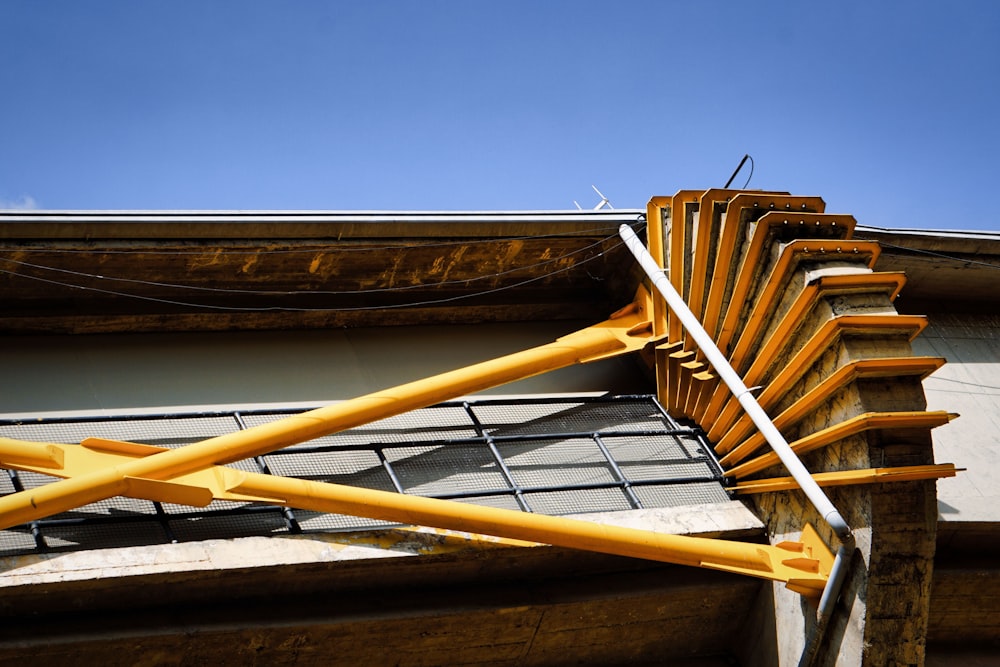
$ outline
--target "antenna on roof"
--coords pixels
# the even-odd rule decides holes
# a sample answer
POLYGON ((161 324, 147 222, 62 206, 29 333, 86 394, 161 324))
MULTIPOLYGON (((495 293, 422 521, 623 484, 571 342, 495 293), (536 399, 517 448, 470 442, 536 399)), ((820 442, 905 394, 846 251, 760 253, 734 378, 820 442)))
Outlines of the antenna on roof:
MULTIPOLYGON (((608 198, 600 192, 596 186, 592 185, 592 188, 601 198, 600 202, 591 210, 599 210, 606 206, 610 209, 614 209, 608 198)), ((574 200, 574 204, 578 210, 583 210, 577 201, 574 200)))
POLYGON ((601 197, 601 201, 595 206, 593 210, 599 210, 606 205, 610 209, 614 209, 608 198, 600 192, 596 186, 592 185, 592 189, 601 197))

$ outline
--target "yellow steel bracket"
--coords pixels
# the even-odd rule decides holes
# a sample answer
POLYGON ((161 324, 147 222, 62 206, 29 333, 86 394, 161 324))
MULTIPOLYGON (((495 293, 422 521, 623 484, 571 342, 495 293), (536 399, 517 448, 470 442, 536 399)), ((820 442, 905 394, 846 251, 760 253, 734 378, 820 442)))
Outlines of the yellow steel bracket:
POLYGON ((245 472, 224 466, 229 463, 569 365, 643 350, 657 342, 650 319, 652 299, 642 288, 633 303, 602 322, 542 346, 261 425, 173 449, 89 437, 79 445, 28 442, 0 438, 0 465, 65 478, 58 482, 0 497, 0 530, 118 495, 203 507, 214 499, 266 503, 482 534, 739 573, 785 583, 791 589, 809 597, 819 596, 829 577, 833 556, 811 528, 804 530, 801 540, 772 546, 657 533, 564 518, 313 481, 245 472))
POLYGON ((121 495, 168 503, 205 507, 213 500, 267 503, 320 512, 348 514, 407 524, 428 526, 679 564, 732 572, 786 583, 789 589, 814 598, 823 591, 834 557, 809 525, 799 541, 782 542, 774 546, 665 534, 570 519, 348 486, 249 472, 217 465, 164 480, 127 474, 138 460, 154 461, 173 449, 89 437, 79 445, 28 442, 0 438, 0 462, 9 467, 70 479, 106 470, 121 471, 121 495))

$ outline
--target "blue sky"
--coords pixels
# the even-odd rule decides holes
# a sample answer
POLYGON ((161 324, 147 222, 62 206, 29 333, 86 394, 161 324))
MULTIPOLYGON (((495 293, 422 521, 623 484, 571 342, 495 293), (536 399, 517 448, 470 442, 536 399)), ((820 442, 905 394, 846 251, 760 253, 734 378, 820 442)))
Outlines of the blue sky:
POLYGON ((428 210, 563 209, 596 205, 595 183, 616 208, 642 208, 651 196, 723 185, 746 152, 756 165, 749 187, 823 196, 831 212, 855 214, 860 224, 901 228, 1000 229, 993 212, 1000 158, 1000 1, 939 2, 500 2, 416 0, 408 2, 0 0, 0 206, 57 209, 333 209, 428 210))

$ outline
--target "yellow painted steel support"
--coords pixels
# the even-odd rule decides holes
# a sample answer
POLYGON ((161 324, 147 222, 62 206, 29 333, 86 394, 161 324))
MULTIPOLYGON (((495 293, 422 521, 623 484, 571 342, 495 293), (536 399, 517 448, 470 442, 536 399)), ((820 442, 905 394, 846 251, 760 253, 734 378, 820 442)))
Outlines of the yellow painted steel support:
MULTIPOLYGON (((676 214, 671 208, 671 198, 665 197, 653 197, 647 204, 646 218, 647 222, 647 243, 650 253, 663 269, 665 265, 665 260, 669 248, 665 234, 664 219, 666 213, 672 216, 676 214)), ((652 306, 652 323, 654 335, 658 337, 665 336, 668 331, 668 310, 665 302, 661 299, 654 299, 652 306)), ((656 381, 657 398, 663 406, 667 404, 667 366, 658 359, 659 353, 654 352, 654 370, 656 381)))
POLYGON ((226 464, 461 396, 575 364, 638 351, 654 340, 649 319, 651 297, 642 289, 634 302, 604 322, 570 334, 552 343, 416 381, 244 430, 227 434, 111 467, 96 469, 65 480, 0 498, 0 528, 5 528, 61 512, 117 495, 128 495, 128 479, 151 481, 166 480, 212 466, 226 464))
MULTIPOLYGON (((897 333, 913 340, 927 325, 927 317, 918 315, 847 314, 835 316, 823 323, 811 336, 792 358, 783 364, 774 376, 769 378, 757 401, 763 405, 772 405, 776 400, 775 395, 782 392, 806 372, 811 363, 830 347, 837 338, 847 333, 864 333, 875 332, 885 335, 897 333)), ((777 355, 788 342, 787 336, 772 336, 749 371, 743 377, 747 385, 762 382, 769 365, 776 364, 778 359, 783 359, 777 355)), ((708 431, 709 439, 717 442, 739 417, 742 408, 736 400, 730 400, 721 406, 708 431)))
MULTIPOLYGON (((667 252, 667 245, 665 237, 664 222, 665 209, 673 216, 675 212, 670 209, 671 198, 665 197, 653 197, 647 204, 646 216, 647 226, 647 243, 650 253, 661 267, 665 268, 664 259, 667 252)), ((655 335, 659 336, 667 333, 667 326, 668 310, 665 303, 662 299, 654 299, 652 321, 655 335)))
MULTIPOLYGON (((794 240, 782 248, 772 273, 785 274, 791 265, 802 260, 808 260, 810 256, 831 259, 839 255, 855 258, 862 258, 872 267, 880 251, 877 243, 860 241, 841 242, 826 240, 794 240)), ((770 338, 757 348, 750 358, 751 345, 741 348, 739 356, 734 351, 730 356, 731 365, 743 376, 745 384, 754 385, 758 382, 752 375, 754 360, 761 364, 775 360, 778 351, 774 347, 787 343, 792 332, 801 320, 793 316, 785 316, 779 323, 779 328, 770 334, 770 338)), ((731 397, 730 392, 722 391, 715 394, 709 402, 704 412, 695 416, 698 422, 712 424, 710 438, 714 440, 731 424, 732 411, 738 410, 738 406, 726 406, 731 397), (720 417, 720 413, 725 406, 730 412, 720 417)), ((749 320, 740 334, 756 335, 753 330, 763 326, 765 318, 751 311, 749 320)), ((753 269, 742 269, 749 264, 744 260, 736 285, 748 281, 753 269)), ((732 306, 726 314, 727 319, 734 315, 732 306)), ((752 239, 758 239, 768 234, 755 234, 752 239)), ((762 243, 754 252, 762 252, 764 247, 762 243)), ((741 298, 745 298, 748 287, 744 287, 741 298)), ((726 345, 736 344, 727 338, 726 345)))
MULTIPOLYGON (((905 281, 904 273, 868 273, 833 275, 823 276, 804 286, 802 290, 779 321, 778 328, 784 336, 789 329, 787 322, 801 322, 809 311, 822 296, 835 296, 857 292, 871 293, 876 290, 883 290, 891 302, 897 296, 905 281)), ((760 345, 764 327, 770 319, 763 310, 776 307, 773 301, 765 302, 761 300, 756 304, 740 337, 733 349, 731 356, 741 368, 745 366, 744 360, 748 359, 754 347, 760 345)), ((874 256, 863 257, 870 268, 873 264, 874 256)), ((795 261, 789 261, 787 266, 793 266, 795 261)))
POLYGON ((683 365, 694 360, 695 351, 683 349, 683 343, 679 341, 676 345, 677 350, 668 354, 666 358, 667 376, 667 400, 664 406, 674 418, 683 418, 683 401, 681 397, 681 381, 683 365))
POLYGON ((750 210, 759 205, 760 196, 768 194, 789 196, 790 192, 773 192, 739 192, 728 200, 726 213, 722 216, 721 226, 718 234, 717 257, 714 264, 704 316, 701 322, 704 329, 715 339, 725 299, 731 292, 739 267, 739 249, 748 234, 750 225, 744 219, 744 207, 750 210))
MULTIPOLYGON (((743 254, 743 259, 730 296, 730 305, 718 328, 718 333, 715 338, 716 345, 723 351, 727 353, 734 337, 737 333, 739 319, 742 313, 742 304, 748 298, 760 258, 763 258, 770 239, 761 226, 755 225, 754 230, 749 239, 748 248, 743 254)), ((819 197, 771 196, 755 197, 750 207, 744 207, 753 210, 782 210, 791 212, 823 212, 826 204, 819 197)))
POLYGON ((73 479, 105 471, 119 476, 124 496, 205 507, 212 499, 240 502, 261 502, 321 512, 346 514, 402 523, 449 529, 664 562, 727 571, 786 583, 788 588, 809 597, 819 596, 827 580, 833 557, 811 527, 804 532, 801 540, 772 546, 715 539, 672 535, 571 519, 355 487, 248 472, 222 466, 213 466, 166 480, 138 477, 131 473, 143 462, 155 463, 171 452, 184 451, 94 438, 73 446, 0 439, 0 461, 7 463, 6 452, 26 452, 33 447, 39 451, 35 458, 37 465, 23 464, 11 467, 73 479), (63 465, 57 465, 44 456, 55 449, 63 454, 63 465))
MULTIPOLYGON (((945 364, 945 359, 941 357, 894 357, 890 358, 866 358, 852 361, 837 369, 822 382, 805 393, 781 413, 772 420, 779 430, 787 428, 828 401, 840 389, 861 378, 888 377, 896 378, 911 376, 922 379, 945 364)), ((765 445, 766 441, 758 431, 754 433, 752 422, 744 416, 738 419, 734 425, 716 444, 716 452, 726 455, 719 462, 724 467, 731 467, 765 445)), ((771 405, 761 404, 766 409, 771 405)))
MULTIPOLYGON (((791 264, 817 256, 827 260, 833 260, 842 257, 846 259, 862 259, 869 267, 873 267, 881 252, 880 247, 876 242, 866 241, 853 241, 839 242, 807 240, 798 240, 790 243, 784 247, 772 272, 777 276, 788 272, 791 264)), ((753 372, 755 364, 765 363, 760 359, 770 359, 769 355, 777 354, 776 348, 786 343, 789 335, 801 322, 801 311, 784 315, 779 323, 779 327, 763 344, 753 347, 752 359, 748 359, 750 350, 746 350, 738 357, 733 353, 733 366, 742 369, 749 363, 748 374, 753 372)), ((776 289, 780 281, 774 280, 767 283, 763 294, 759 295, 758 305, 771 301, 775 295, 766 293, 776 289)), ((746 326, 752 328, 760 324, 759 320, 749 320, 746 326)), ((749 316, 764 319, 761 313, 756 313, 752 310, 749 316)))
MULTIPOLYGON (((964 469, 956 468, 954 464, 941 464, 837 471, 812 474, 813 479, 822 487, 868 484, 888 482, 925 480, 952 477, 964 469)), ((798 482, 791 477, 746 480, 728 488, 731 492, 742 495, 770 492, 795 490, 799 488, 798 482)))
MULTIPOLYGON (((680 294, 685 294, 686 288, 687 261, 685 257, 685 251, 691 244, 687 241, 689 229, 687 223, 688 207, 698 203, 701 191, 695 190, 680 190, 671 199, 671 224, 668 243, 667 274, 669 281, 680 294)), ((668 320, 668 334, 670 343, 682 341, 684 337, 684 331, 680 321, 677 317, 671 314, 668 320)))
POLYGON ((602 323, 561 338, 556 342, 237 432, 222 435, 176 449, 90 438, 75 446, 0 439, 0 465, 52 475, 65 479, 0 498, 0 528, 7 528, 118 495, 203 507, 214 499, 267 503, 496 536, 739 573, 785 583, 790 589, 810 597, 819 596, 829 578, 833 556, 811 527, 804 530, 801 541, 764 545, 665 534, 396 493, 239 471, 225 464, 526 377, 574 364, 641 350, 658 342, 653 333, 651 296, 642 289, 634 302, 602 323))
MULTIPOLYGON (((823 447, 843 439, 869 430, 913 428, 918 429, 929 429, 946 424, 959 415, 942 411, 906 411, 904 412, 867 412, 811 434, 791 443, 790 447, 798 455, 823 447)), ((768 452, 746 462, 728 469, 725 475, 737 479, 741 479, 781 463, 779 457, 773 452, 768 452)))
POLYGON ((690 259, 691 270, 690 275, 691 282, 687 304, 690 309, 701 322, 704 318, 704 306, 710 286, 710 279, 714 270, 715 256, 715 248, 711 246, 717 234, 713 234, 714 228, 715 204, 725 202, 732 196, 738 194, 739 190, 710 189, 701 193, 699 200, 699 216, 692 242, 693 253, 690 259))

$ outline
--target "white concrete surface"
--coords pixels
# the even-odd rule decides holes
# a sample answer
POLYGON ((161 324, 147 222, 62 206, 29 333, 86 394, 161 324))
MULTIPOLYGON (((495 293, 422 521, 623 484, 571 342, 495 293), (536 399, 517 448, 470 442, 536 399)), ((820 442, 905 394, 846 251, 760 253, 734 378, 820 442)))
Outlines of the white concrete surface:
POLYGON ((1000 316, 935 315, 926 330, 913 343, 914 354, 946 357, 947 363, 923 382, 929 409, 956 412, 961 417, 933 431, 936 462, 951 463, 966 469, 955 477, 938 480, 939 519, 945 521, 1000 522, 1000 336, 1000 316))

